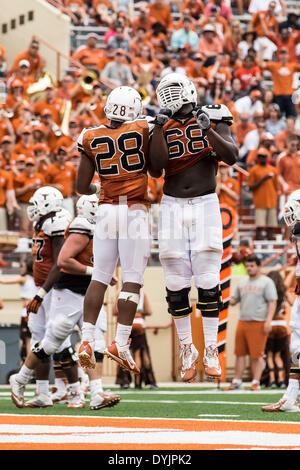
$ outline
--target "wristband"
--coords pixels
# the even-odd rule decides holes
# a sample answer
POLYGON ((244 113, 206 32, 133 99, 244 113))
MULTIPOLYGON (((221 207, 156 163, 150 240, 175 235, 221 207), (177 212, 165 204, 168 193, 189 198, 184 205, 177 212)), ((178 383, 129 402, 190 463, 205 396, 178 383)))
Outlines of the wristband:
POLYGON ((93 272, 93 267, 91 266, 87 266, 86 268, 85 275, 90 276, 92 276, 93 272))
POLYGON ((36 295, 40 297, 41 299, 45 299, 44 298, 47 293, 47 291, 45 289, 41 288, 40 288, 36 295))
POLYGON ((90 343, 94 343, 95 326, 94 324, 87 322, 83 321, 82 330, 82 341, 86 341, 90 343))

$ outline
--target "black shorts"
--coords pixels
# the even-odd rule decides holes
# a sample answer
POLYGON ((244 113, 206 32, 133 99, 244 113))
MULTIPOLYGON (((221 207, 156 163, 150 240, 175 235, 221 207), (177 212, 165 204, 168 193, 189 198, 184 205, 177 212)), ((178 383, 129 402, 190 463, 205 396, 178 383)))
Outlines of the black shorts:
POLYGON ((266 348, 266 352, 270 352, 275 353, 287 351, 285 350, 289 348, 289 335, 285 335, 287 336, 272 337, 267 339, 266 348))

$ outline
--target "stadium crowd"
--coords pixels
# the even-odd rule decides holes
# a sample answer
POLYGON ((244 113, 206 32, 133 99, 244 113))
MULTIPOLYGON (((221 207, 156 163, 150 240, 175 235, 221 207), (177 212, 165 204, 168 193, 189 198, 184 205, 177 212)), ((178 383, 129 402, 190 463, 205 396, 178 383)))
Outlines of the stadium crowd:
MULTIPOLYGON (((300 70, 300 25, 298 11, 288 11, 284 0, 236 2, 231 5, 229 0, 188 0, 181 2, 162 0, 134 3, 130 0, 92 0, 49 0, 69 16, 74 25, 92 25, 105 27, 104 46, 99 47, 99 36, 94 33, 87 34, 85 44, 70 52, 70 66, 58 83, 53 79, 42 92, 34 92, 33 86, 47 69, 47 64, 39 52, 39 42, 33 38, 27 49, 21 52, 15 57, 7 57, 5 49, 0 45, 0 67, 2 90, 0 109, 0 154, 1 169, 0 230, 19 230, 21 237, 30 237, 32 228, 26 216, 28 201, 36 189, 45 184, 53 185, 63 192, 65 207, 73 213, 74 209, 76 175, 80 157, 76 145, 78 135, 84 127, 96 126, 105 122, 104 108, 106 98, 110 90, 121 84, 135 87, 142 94, 145 114, 154 115, 159 110, 154 90, 162 76, 172 71, 185 74, 192 79, 197 88, 200 104, 226 104, 234 116, 234 123, 231 130, 240 150, 240 164, 250 172, 248 179, 224 167, 219 170, 217 191, 221 202, 228 204, 236 211, 241 207, 245 194, 248 205, 254 206, 257 227, 256 238, 264 236, 260 227, 269 226, 268 237, 272 238, 272 227, 278 225, 280 210, 288 195, 300 185, 300 159, 299 146, 300 124, 300 106, 297 100, 297 74, 300 70), (249 20, 239 21, 231 9, 250 13, 249 20)), ((159 202, 162 194, 163 178, 156 180, 149 177, 149 198, 154 203, 159 202)))

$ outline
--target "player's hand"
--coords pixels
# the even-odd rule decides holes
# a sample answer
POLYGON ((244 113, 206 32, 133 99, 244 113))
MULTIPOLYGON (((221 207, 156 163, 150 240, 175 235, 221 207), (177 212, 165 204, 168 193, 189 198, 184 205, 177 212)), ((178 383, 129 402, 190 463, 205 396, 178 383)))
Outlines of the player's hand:
POLYGON ((201 107, 195 107, 193 111, 193 114, 195 118, 200 129, 204 131, 208 131, 209 130, 211 126, 211 122, 208 114, 204 111, 203 111, 201 107))
POLYGON ((110 283, 110 286, 113 286, 117 284, 118 280, 119 279, 115 276, 113 276, 110 283))
POLYGON ((172 111, 168 108, 162 108, 157 115, 154 120, 153 123, 161 127, 165 125, 171 117, 172 115, 172 111))
POLYGON ((37 313, 40 306, 41 306, 43 299, 37 295, 28 303, 27 308, 27 314, 32 313, 37 313))

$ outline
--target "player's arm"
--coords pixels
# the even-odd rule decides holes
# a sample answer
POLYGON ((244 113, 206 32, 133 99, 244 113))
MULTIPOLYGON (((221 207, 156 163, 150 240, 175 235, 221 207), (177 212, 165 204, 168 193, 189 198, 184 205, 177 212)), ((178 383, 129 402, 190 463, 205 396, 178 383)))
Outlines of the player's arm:
POLYGON ((84 265, 75 259, 77 255, 85 249, 89 242, 89 238, 87 235, 76 233, 74 233, 69 235, 60 251, 58 258, 57 264, 60 269, 63 269, 74 275, 92 275, 92 267, 84 265))
POLYGON ((220 160, 230 165, 234 164, 238 161, 239 155, 238 148, 232 138, 230 130, 230 126, 232 123, 232 116, 227 107, 223 105, 210 105, 212 106, 196 107, 193 113, 199 127, 205 134, 209 143, 213 148, 214 152, 216 152, 220 160), (215 129, 212 128, 212 123, 215 123, 215 129))
POLYGON ((166 168, 168 164, 169 156, 168 148, 164 133, 163 127, 166 122, 171 118, 172 112, 167 108, 165 108, 160 110, 158 114, 155 118, 153 122, 154 126, 149 146, 149 172, 152 176, 156 177, 160 177, 162 170, 166 168))
POLYGON ((100 187, 100 183, 91 184, 91 182, 94 176, 95 170, 95 163, 83 152, 81 152, 81 159, 78 171, 76 186, 77 192, 80 194, 90 195, 99 192, 100 187))
POLYGON ((39 290, 35 297, 28 303, 27 308, 27 313, 32 312, 36 314, 45 296, 50 290, 53 286, 57 280, 59 275, 60 270, 57 265, 57 261, 60 250, 62 248, 64 241, 64 236, 56 236, 51 239, 52 243, 52 247, 53 265, 49 272, 46 280, 39 290))

